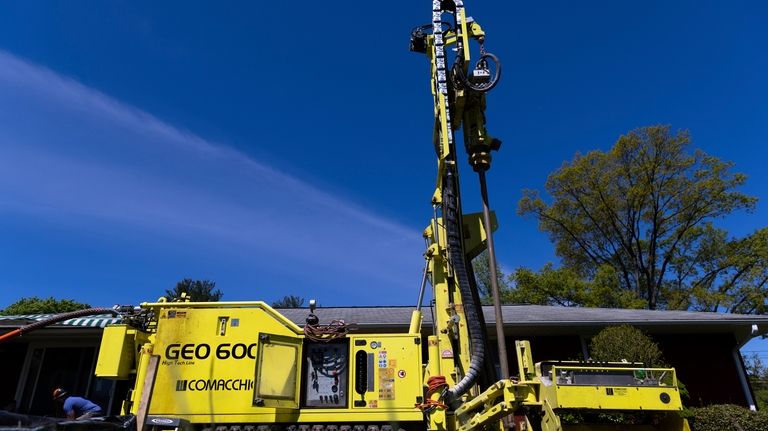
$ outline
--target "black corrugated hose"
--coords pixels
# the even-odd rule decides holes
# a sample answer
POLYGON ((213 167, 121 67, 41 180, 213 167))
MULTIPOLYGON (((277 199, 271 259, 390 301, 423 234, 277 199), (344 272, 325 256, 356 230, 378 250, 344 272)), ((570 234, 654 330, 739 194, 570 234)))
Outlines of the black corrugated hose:
POLYGON ((21 327, 0 336, 0 342, 4 342, 22 335, 25 333, 51 325, 63 321, 71 319, 90 315, 109 314, 118 315, 118 312, 111 308, 89 308, 55 315, 49 318, 38 321, 21 327))
POLYGON ((478 314, 478 305, 475 300, 469 278, 465 254, 462 245, 462 234, 456 189, 457 179, 450 165, 446 170, 443 186, 443 213, 450 256, 450 260, 458 285, 463 305, 470 340, 471 356, 469 368, 463 378, 445 393, 445 403, 452 409, 456 409, 460 404, 459 398, 471 388, 482 372, 484 364, 485 329, 481 325, 481 318, 478 314))

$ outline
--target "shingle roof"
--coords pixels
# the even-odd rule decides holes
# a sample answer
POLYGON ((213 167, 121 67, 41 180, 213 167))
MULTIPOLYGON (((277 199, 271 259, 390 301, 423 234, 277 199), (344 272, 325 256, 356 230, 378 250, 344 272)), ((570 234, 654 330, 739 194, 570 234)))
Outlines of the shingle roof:
MULTIPOLYGON (((608 325, 629 324, 641 328, 649 333, 730 333, 736 338, 738 345, 742 345, 754 337, 768 334, 768 316, 702 312, 612 309, 526 305, 506 305, 501 308, 506 336, 565 335, 591 335, 608 325)), ((333 319, 343 319, 348 323, 356 323, 363 332, 378 332, 401 331, 408 327, 413 307, 341 307, 337 308, 318 308, 315 313, 324 324, 333 319)), ((305 309, 279 309, 278 311, 297 324, 303 325, 309 310, 305 309)), ((493 337, 495 321, 493 307, 486 305, 483 309, 489 334, 493 337)), ((432 327, 431 311, 427 306, 423 311, 422 332, 429 332, 432 327)))
MULTIPOLYGON (((757 323, 768 325, 768 316, 703 312, 614 309, 528 305, 502 305, 503 322, 507 327, 520 326, 578 324, 661 324, 665 325, 686 324, 736 324, 740 325, 757 323)), ((395 307, 340 307, 318 308, 315 313, 323 321, 333 319, 342 319, 362 325, 381 325, 408 326, 413 307, 393 306, 395 307)), ((300 309, 278 309, 278 311, 297 324, 303 324, 309 309, 300 309)), ((484 306, 483 310, 487 325, 495 324, 495 315, 491 306, 484 306)), ((431 325, 431 315, 429 307, 424 307, 424 325, 431 325)))
MULTIPOLYGON (((503 322, 517 324, 526 322, 547 323, 642 323, 665 324, 690 323, 736 323, 741 324, 759 322, 768 324, 768 316, 747 315, 724 313, 680 311, 618 309, 543 306, 535 305, 512 305, 503 307, 503 322)), ((492 307, 484 307, 484 312, 490 322, 495 322, 492 307)))
MULTIPOLYGON (((558 326, 569 325, 583 326, 627 323, 637 325, 703 325, 740 326, 758 324, 761 328, 761 333, 768 331, 768 316, 702 312, 646 310, 613 309, 527 305, 506 305, 502 307, 504 327, 558 326)), ((413 308, 409 306, 379 306, 375 307, 338 307, 318 308, 315 312, 324 324, 333 319, 342 319, 349 323, 355 323, 362 327, 385 327, 400 328, 408 326, 413 308)), ((107 314, 67 320, 53 326, 90 327, 100 327, 119 322, 119 318, 107 314)), ((51 313, 37 315, 0 316, 0 326, 9 327, 21 326, 50 317, 51 313)), ((303 325, 309 310, 305 308, 278 309, 278 311, 298 325, 303 325)), ((495 318, 492 306, 483 306, 487 325, 495 325, 495 318)), ((432 325, 430 308, 426 306, 423 310, 423 324, 427 327, 432 325)))

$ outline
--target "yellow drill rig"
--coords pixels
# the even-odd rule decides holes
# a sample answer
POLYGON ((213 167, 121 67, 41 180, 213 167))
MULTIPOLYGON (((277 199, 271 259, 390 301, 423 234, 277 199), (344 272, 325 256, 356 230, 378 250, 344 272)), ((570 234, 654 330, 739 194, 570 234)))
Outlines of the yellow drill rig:
POLYGON ((435 214, 423 234, 427 240, 424 275, 408 333, 365 334, 352 332, 342 321, 321 325, 313 306, 302 328, 263 302, 157 302, 118 308, 124 323, 105 328, 97 365, 98 377, 131 380, 134 385, 123 404, 123 413, 136 415, 138 429, 206 429, 218 431, 376 431, 405 430, 460 431, 502 429, 553 431, 567 429, 629 429, 630 424, 616 426, 579 424, 569 426, 561 421, 562 413, 575 411, 643 413, 647 418, 632 425, 641 429, 686 430, 688 425, 678 414, 682 407, 674 369, 655 369, 627 364, 598 364, 579 362, 546 362, 534 364, 527 341, 517 341, 518 375, 509 378, 501 316, 496 317, 501 377, 488 354, 486 331, 470 259, 489 248, 491 269, 495 273, 492 237, 494 220, 485 194, 485 175, 491 164, 491 152, 499 149, 501 143, 487 134, 484 113, 487 92, 497 84, 501 72, 499 59, 484 50, 485 35, 479 24, 467 16, 462 2, 433 0, 432 23, 412 30, 410 50, 427 55, 431 66, 431 85, 434 102, 434 145, 437 156, 437 180, 431 203, 435 214), (477 214, 462 214, 454 136, 460 130, 472 169, 479 174, 484 212, 477 214), (421 304, 428 283, 433 290, 434 334, 422 339, 421 304), (478 44, 480 56, 472 64, 470 47, 478 44))

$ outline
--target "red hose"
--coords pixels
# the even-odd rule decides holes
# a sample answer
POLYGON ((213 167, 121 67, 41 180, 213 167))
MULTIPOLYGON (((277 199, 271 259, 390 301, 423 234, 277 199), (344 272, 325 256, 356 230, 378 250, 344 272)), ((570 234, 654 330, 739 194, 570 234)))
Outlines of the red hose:
POLYGON ((19 329, 15 329, 5 334, 1 335, 0 336, 0 342, 3 342, 10 339, 15 337, 21 335, 21 330, 19 329))
POLYGON ((114 310, 110 308, 89 308, 55 315, 49 318, 34 322, 34 323, 18 328, 0 336, 0 343, 4 342, 24 334, 25 333, 51 325, 63 321, 84 316, 102 314, 110 314, 117 315, 118 313, 114 310))
POLYGON ((428 386, 424 402, 414 406, 420 410, 430 412, 436 408, 445 409, 449 407, 441 401, 431 399, 432 394, 448 387, 445 377, 441 375, 430 376, 427 383, 428 386))

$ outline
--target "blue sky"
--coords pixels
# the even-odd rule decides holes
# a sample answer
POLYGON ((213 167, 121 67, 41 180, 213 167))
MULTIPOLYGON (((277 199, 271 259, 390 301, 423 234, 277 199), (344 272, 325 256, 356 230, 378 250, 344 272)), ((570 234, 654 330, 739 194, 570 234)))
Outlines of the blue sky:
MULTIPOLYGON (((317 298, 323 305, 412 304, 416 298, 424 249, 420 234, 429 217, 436 164, 431 146, 432 112, 427 59, 407 51, 409 29, 430 21, 431 2, 394 2, 390 11, 373 2, 311 4, 300 10, 291 2, 28 2, 0 3, 0 308, 23 296, 63 296, 97 305, 153 300, 182 277, 214 279, 228 300, 274 300, 288 294, 317 298)), ((538 267, 555 259, 550 243, 533 222, 514 215, 522 188, 541 188, 548 174, 577 152, 608 148, 622 132, 659 122, 690 131, 696 147, 734 163, 749 179, 744 191, 762 198, 755 213, 734 215, 718 223, 740 236, 766 225, 768 139, 768 6, 762 2, 657 1, 638 3, 588 1, 482 2, 465 4, 487 32, 487 48, 503 59, 503 82, 489 95, 488 122, 491 133, 505 141, 489 175, 491 200, 499 215, 498 254, 503 268, 538 267)), ((464 169, 464 210, 480 209, 474 174, 464 169)))

